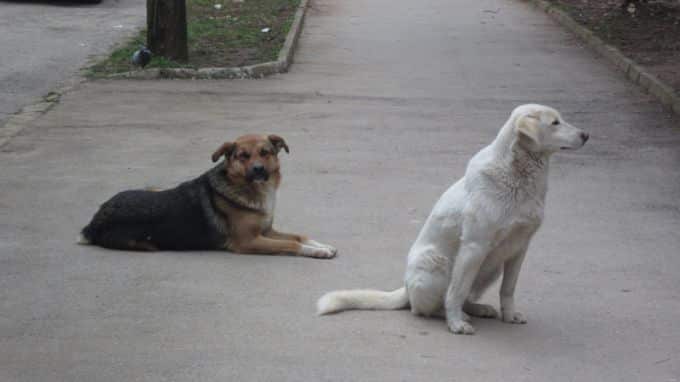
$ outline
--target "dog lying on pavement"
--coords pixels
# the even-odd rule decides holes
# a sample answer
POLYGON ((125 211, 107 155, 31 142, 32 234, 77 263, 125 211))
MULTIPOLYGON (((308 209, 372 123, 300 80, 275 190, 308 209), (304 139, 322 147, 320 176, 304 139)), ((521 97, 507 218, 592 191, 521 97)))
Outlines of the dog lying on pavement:
POLYGON ((476 302, 486 289, 503 273, 500 291, 501 319, 507 323, 522 324, 527 321, 522 314, 515 310, 514 297, 515 286, 530 240, 542 223, 548 176, 548 164, 551 154, 560 150, 577 149, 583 146, 589 137, 587 133, 566 123, 557 111, 549 107, 535 104, 527 104, 516 108, 491 144, 480 151, 469 162, 464 176, 446 191, 435 205, 409 253, 405 275, 405 286, 392 292, 369 290, 351 290, 330 292, 321 297, 317 303, 318 313, 322 315, 349 309, 401 309, 409 307, 414 314, 426 316, 444 316, 451 332, 458 334, 474 334, 474 329, 470 322, 470 316, 490 318, 498 316, 494 307, 476 302))
POLYGON ((232 142, 226 142, 211 156, 214 163, 224 156, 224 161, 200 176, 171 189, 161 191, 131 190, 119 193, 103 204, 90 222, 81 232, 80 244, 93 244, 112 249, 154 251, 159 250, 226 250, 238 253, 287 254, 320 258, 333 258, 336 254, 336 249, 299 235, 279 232, 272 228, 277 190, 281 181, 278 154, 281 149, 290 152, 283 138, 277 136, 245 135, 232 142))

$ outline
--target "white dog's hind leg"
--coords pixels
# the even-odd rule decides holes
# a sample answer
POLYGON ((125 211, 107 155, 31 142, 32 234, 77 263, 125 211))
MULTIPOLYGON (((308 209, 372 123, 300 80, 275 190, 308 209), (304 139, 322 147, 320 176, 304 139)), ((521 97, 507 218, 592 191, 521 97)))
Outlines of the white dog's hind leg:
POLYGON ((443 309, 444 303, 444 299, 450 278, 450 261, 447 256, 442 254, 432 246, 428 246, 419 249, 413 261, 408 264, 405 281, 412 313, 417 315, 428 316, 438 316, 443 309))
MULTIPOLYGON (((434 317, 446 319, 446 312, 443 306, 438 310, 438 311, 431 315, 431 317, 434 317)), ((471 322, 471 316, 469 315, 464 311, 463 310, 462 317, 463 315, 463 320, 467 322, 471 322)))
POLYGON ((463 311, 474 317, 487 318, 495 318, 499 316, 497 311, 493 306, 486 304, 480 304, 476 302, 486 290, 491 285, 498 279, 502 272, 502 267, 497 264, 488 264, 484 263, 481 268, 474 282, 467 300, 466 301, 463 306, 463 311))
POLYGON ((467 301, 472 302, 476 302, 493 283, 499 278, 502 273, 502 264, 496 264, 488 266, 488 268, 486 264, 483 264, 479 272, 477 277, 474 282, 469 295, 467 301))
POLYGON ((434 316, 439 316, 443 310, 445 291, 446 293, 447 279, 430 274, 427 274, 417 277, 417 280, 409 280, 407 289, 412 313, 418 315, 429 317, 434 316))
POLYGON ((463 306, 463 312, 469 314, 470 316, 482 318, 495 318, 499 316, 496 310, 493 306, 486 304, 477 303, 466 301, 463 306))

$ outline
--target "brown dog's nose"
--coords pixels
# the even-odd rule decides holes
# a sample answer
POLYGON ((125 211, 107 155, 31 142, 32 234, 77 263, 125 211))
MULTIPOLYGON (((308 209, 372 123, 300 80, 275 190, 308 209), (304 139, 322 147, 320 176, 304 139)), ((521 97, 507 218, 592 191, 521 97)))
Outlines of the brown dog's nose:
POLYGON ((266 173, 265 169, 263 165, 254 165, 252 168, 253 175, 254 174, 264 174, 266 173))
POLYGON ((251 181, 267 181, 269 177, 269 175, 266 168, 261 164, 254 164, 250 169, 248 172, 247 176, 250 182, 251 181))
POLYGON ((589 138, 589 134, 585 132, 582 132, 580 135, 583 141, 583 143, 586 143, 587 142, 589 138))

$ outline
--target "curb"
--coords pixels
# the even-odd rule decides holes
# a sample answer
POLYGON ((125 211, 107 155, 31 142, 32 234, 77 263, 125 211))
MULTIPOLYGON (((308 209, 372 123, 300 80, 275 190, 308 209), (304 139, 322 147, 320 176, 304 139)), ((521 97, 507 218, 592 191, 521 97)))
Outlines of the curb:
POLYGON ((606 43, 598 37, 594 35, 592 31, 582 26, 564 11, 544 0, 527 0, 531 3, 544 11, 561 25, 578 36, 595 51, 617 67, 621 71, 626 74, 627 78, 654 96, 666 107, 680 116, 680 95, 675 93, 674 89, 660 80, 655 76, 626 56, 618 49, 606 43))
POLYGON ((63 86, 55 90, 49 92, 44 96, 32 103, 23 107, 16 113, 10 116, 0 128, 0 148, 2 147, 33 122, 46 113, 55 105, 59 103, 62 95, 78 86, 84 80, 81 79, 70 85, 63 86))
POLYGON ((222 67, 191 69, 189 68, 157 68, 119 73, 101 77, 95 77, 95 79, 232 79, 261 78, 273 74, 287 72, 289 67, 293 61, 293 56, 301 31, 308 5, 308 0, 301 0, 294 16, 293 21, 287 35, 282 48, 279 52, 277 60, 241 67, 222 67))

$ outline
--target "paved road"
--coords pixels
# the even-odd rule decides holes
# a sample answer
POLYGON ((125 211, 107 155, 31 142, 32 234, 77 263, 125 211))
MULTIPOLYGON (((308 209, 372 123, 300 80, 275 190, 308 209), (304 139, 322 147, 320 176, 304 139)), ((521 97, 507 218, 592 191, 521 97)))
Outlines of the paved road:
POLYGON ((115 42, 135 31, 145 20, 144 0, 103 0, 101 4, 92 5, 59 1, 49 2, 38 2, 30 1, 0 1, 0 48, 3 52, 0 56, 0 127, 10 115, 16 112, 23 106, 46 94, 51 90, 72 80, 90 56, 105 54, 115 42))
MULTIPOLYGON (((546 17, 523 2, 502 0, 345 0, 314 0, 291 74, 253 81, 90 82, 64 97, 60 104, 0 151, 0 373, 1 381, 184 381, 189 380, 276 381, 673 381, 680 378, 680 235, 680 137, 678 121, 546 17), (394 288, 400 286, 407 250, 438 195, 462 174, 467 158, 492 139, 514 105, 535 100, 559 107, 569 121, 590 131, 591 139, 581 151, 556 155, 552 165, 545 223, 532 245, 518 285, 517 307, 530 318, 526 326, 510 326, 495 320, 476 320, 477 336, 453 336, 442 321, 417 318, 406 312, 350 312, 323 318, 314 317, 314 301, 326 290, 350 287, 394 288), (277 225, 288 230, 304 232, 340 248, 341 257, 330 261, 217 253, 126 253, 74 245, 76 234, 103 200, 122 188, 172 185, 210 168, 210 154, 224 140, 252 131, 274 132, 287 138, 292 154, 283 157, 284 181, 279 197, 277 225)), ((484 300, 497 304, 494 290, 484 300)))

